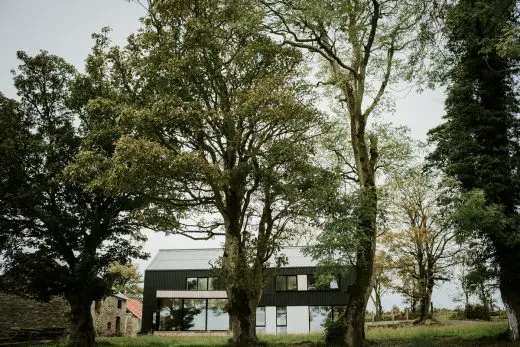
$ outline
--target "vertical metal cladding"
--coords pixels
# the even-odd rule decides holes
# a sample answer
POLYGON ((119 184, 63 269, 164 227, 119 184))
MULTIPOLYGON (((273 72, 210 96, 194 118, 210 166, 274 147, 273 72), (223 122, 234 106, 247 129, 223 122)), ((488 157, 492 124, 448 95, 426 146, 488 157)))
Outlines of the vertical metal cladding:
MULTIPOLYGON (((348 288, 354 278, 354 270, 350 270, 345 273, 340 274, 339 289, 333 289, 290 291, 276 291, 274 278, 266 287, 261 300, 258 306, 345 306, 348 300, 348 288)), ((210 277, 215 275, 211 269, 204 270, 145 270, 143 304, 142 333, 146 333, 153 330, 153 317, 154 313, 157 309, 157 301, 156 294, 157 290, 186 290, 186 279, 192 277, 210 277)), ((313 274, 317 271, 315 267, 293 267, 289 268, 281 268, 276 270, 276 275, 300 275, 313 274)))

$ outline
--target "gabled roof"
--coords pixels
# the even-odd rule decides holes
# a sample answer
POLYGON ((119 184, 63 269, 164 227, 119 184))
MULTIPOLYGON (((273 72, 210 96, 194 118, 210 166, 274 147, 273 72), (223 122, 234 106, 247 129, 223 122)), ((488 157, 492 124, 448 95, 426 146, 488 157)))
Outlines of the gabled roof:
MULTIPOLYGON (((161 249, 153 259, 146 270, 197 270, 210 269, 213 265, 223 253, 223 249, 219 248, 207 248, 205 249, 161 249)), ((302 252, 303 247, 291 246, 293 247, 285 247, 280 251, 287 256, 288 264, 284 267, 309 267, 316 266, 316 262, 309 257, 304 255, 302 252)))
POLYGON ((140 319, 142 319, 142 307, 143 305, 141 301, 129 298, 127 298, 126 301, 126 307, 128 311, 129 311, 135 316, 140 319))

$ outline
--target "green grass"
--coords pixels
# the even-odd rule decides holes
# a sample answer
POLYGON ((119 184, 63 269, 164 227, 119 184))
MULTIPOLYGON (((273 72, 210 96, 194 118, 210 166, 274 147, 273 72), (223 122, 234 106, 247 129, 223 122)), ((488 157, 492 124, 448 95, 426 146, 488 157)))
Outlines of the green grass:
MULTIPOLYGON (((506 331, 508 325, 504 322, 463 322, 451 321, 443 325, 421 326, 379 327, 367 327, 367 336, 370 346, 400 346, 419 347, 440 346, 444 347, 459 346, 519 346, 518 344, 501 341, 498 337, 506 331)), ((132 347, 169 347, 192 346, 225 346, 229 337, 178 337, 156 336, 141 336, 139 337, 123 337, 101 338, 97 339, 97 346, 104 347, 127 346, 132 347)), ((268 335, 261 335, 260 339, 270 346, 324 346, 323 334, 309 334, 307 335, 284 335, 280 336, 268 335)), ((38 346, 66 346, 65 342, 41 345, 38 346)))
POLYGON ((447 337, 457 337, 463 339, 476 339, 496 337, 506 331, 507 327, 507 323, 503 322, 481 322, 451 321, 444 324, 446 325, 403 326, 395 328, 391 327, 368 327, 367 332, 367 338, 370 340, 379 341, 391 339, 392 340, 416 340, 447 337))

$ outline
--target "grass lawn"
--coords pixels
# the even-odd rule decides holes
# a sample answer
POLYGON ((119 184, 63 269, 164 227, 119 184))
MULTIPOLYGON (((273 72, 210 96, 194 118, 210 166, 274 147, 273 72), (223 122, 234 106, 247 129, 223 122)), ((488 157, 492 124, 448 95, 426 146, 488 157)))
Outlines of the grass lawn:
MULTIPOLYGON (((440 346, 444 347, 459 346, 520 346, 520 344, 501 340, 500 336, 506 332, 507 322, 483 322, 451 321, 442 326, 427 326, 371 327, 367 327, 367 337, 370 346, 402 346, 419 347, 440 346)), ((126 337, 98 338, 98 347, 114 347, 118 346, 141 347, 149 346, 154 347, 209 346, 225 346, 228 337, 174 337, 152 336, 141 336, 136 338, 126 337)), ((325 346, 322 334, 310 334, 308 335, 285 335, 281 336, 263 335, 259 338, 270 346, 297 346, 302 347, 325 346)), ((31 345, 34 346, 65 346, 65 342, 61 343, 31 345)))

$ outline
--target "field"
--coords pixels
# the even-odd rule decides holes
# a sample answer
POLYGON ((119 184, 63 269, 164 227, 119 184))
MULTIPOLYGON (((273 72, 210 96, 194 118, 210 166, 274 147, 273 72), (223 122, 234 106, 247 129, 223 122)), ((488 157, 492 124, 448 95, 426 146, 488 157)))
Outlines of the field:
MULTIPOLYGON (((422 326, 372 327, 367 327, 367 338, 370 346, 380 346, 419 347, 440 346, 444 347, 459 346, 520 346, 520 343, 506 342, 504 338, 507 327, 506 322, 486 322, 450 321, 443 325, 422 326)), ((155 347, 208 346, 226 346, 227 337, 172 337, 150 336, 141 336, 136 338, 124 337, 98 338, 98 347, 115 347, 119 346, 140 347, 150 346, 155 347)), ((292 335, 276 336, 264 335, 259 338, 269 346, 292 346, 296 347, 325 346, 322 334, 312 334, 308 335, 292 335)), ((30 346, 66 346, 65 342, 58 343, 34 344, 30 346)))

